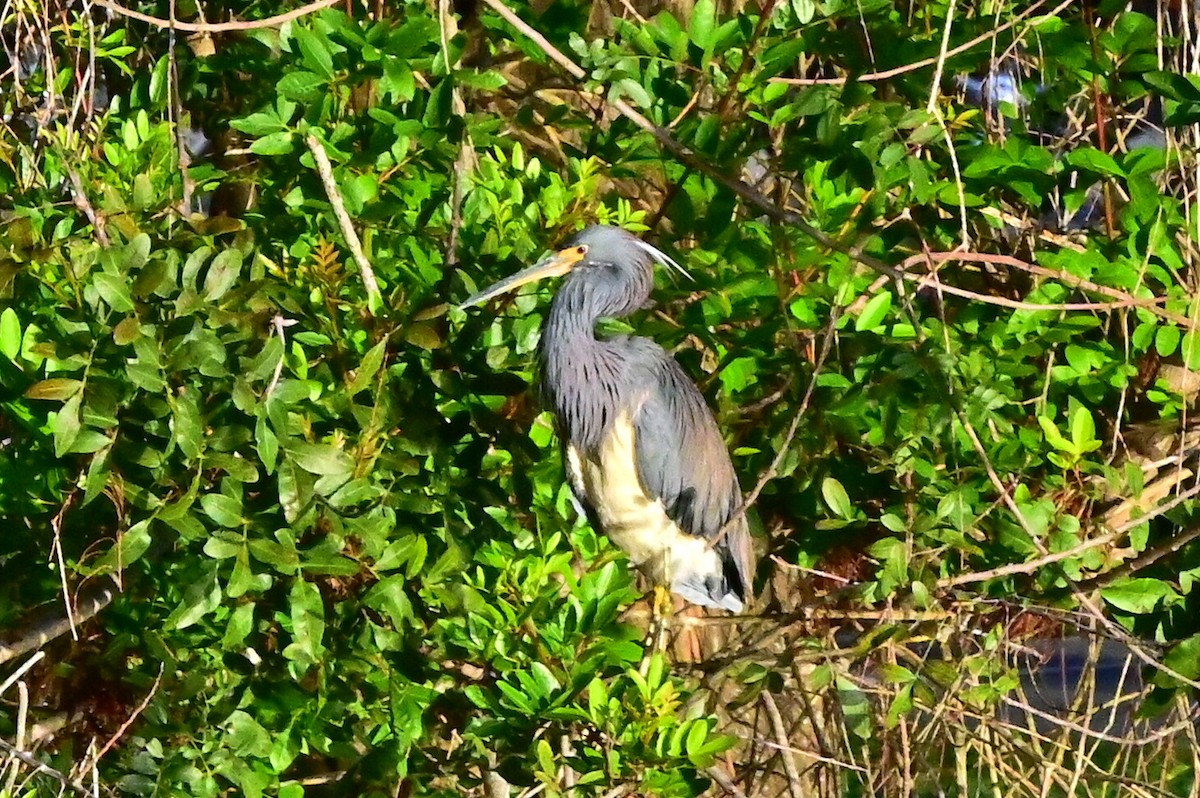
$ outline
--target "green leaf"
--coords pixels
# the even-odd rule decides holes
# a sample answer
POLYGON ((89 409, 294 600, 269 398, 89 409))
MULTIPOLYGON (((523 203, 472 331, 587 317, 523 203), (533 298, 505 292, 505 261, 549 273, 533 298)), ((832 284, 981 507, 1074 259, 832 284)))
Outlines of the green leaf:
POLYGON ((827 477, 823 480, 821 488, 822 495, 826 503, 835 514, 844 519, 851 521, 854 517, 854 510, 846 490, 839 481, 831 477, 827 477))
POLYGON ((278 131, 258 139, 251 144, 250 149, 254 154, 273 156, 288 154, 294 150, 294 137, 292 131, 278 131))
POLYGON ((243 523, 241 502, 231 497, 221 494, 210 493, 202 496, 200 500, 202 509, 214 521, 223 528, 240 529, 243 523))
POLYGON ((245 547, 244 541, 226 533, 218 533, 206 539, 203 549, 204 553, 211 558, 219 560, 230 559, 238 555, 245 547))
POLYGON ((292 32, 293 37, 298 45, 306 66, 314 72, 326 79, 334 77, 333 57, 327 43, 323 39, 307 28, 300 26, 295 26, 292 32))
POLYGON ((276 85, 276 89, 279 95, 298 102, 307 102, 316 98, 327 82, 326 78, 312 72, 303 71, 289 73, 279 80, 276 85))
POLYGON ((363 358, 359 367, 348 384, 346 390, 347 395, 353 396, 370 386, 375 375, 381 367, 386 350, 386 339, 373 346, 363 358))
MULTIPOLYGON (((1183 676, 1194 680, 1200 678, 1200 634, 1196 634, 1181 641, 1174 645, 1162 660, 1164 665, 1183 676)), ((1164 679, 1171 679, 1162 674, 1164 679)), ((1155 680, 1160 681, 1157 674, 1155 680)))
POLYGON ((702 50, 708 49, 712 44, 713 32, 715 28, 716 9, 714 0, 698 0, 693 7, 689 20, 688 30, 690 40, 702 50))
POLYGON ((55 456, 61 458, 70 451, 81 429, 80 410, 82 394, 76 392, 63 406, 56 414, 51 426, 54 442, 54 450, 55 456))
POLYGON ((279 445, 277 438, 271 429, 265 415, 261 415, 256 419, 255 433, 256 448, 268 474, 273 473, 277 463, 279 445))
POLYGON ((1200 102, 1200 87, 1197 83, 1197 76, 1191 75, 1186 76, 1173 72, 1157 71, 1145 72, 1141 77, 1146 84, 1158 90, 1164 96, 1179 101, 1200 102))
POLYGON ((1075 454, 1076 449, 1060 432, 1051 418, 1044 416, 1038 416, 1038 422, 1042 429, 1046 441, 1054 448, 1059 451, 1075 454))
POLYGON ((238 281, 243 260, 243 253, 236 249, 226 249, 217 254, 209 266, 204 282, 203 293, 206 300, 216 301, 232 288, 238 281))
POLYGON ((289 598, 290 617, 294 642, 284 649, 284 657, 306 664, 316 663, 323 655, 325 650, 322 643, 325 627, 324 604, 317 586, 305 581, 296 581, 293 585, 289 598))
POLYGON ((16 312, 13 308, 7 307, 0 314, 0 353, 10 360, 16 362, 21 351, 22 331, 20 321, 16 312))
POLYGON ((193 391, 170 399, 172 414, 171 423, 174 442, 189 459, 197 458, 202 450, 203 434, 200 412, 193 391))
POLYGON ((343 451, 330 445, 322 444, 292 443, 287 448, 287 453, 290 459, 301 468, 309 473, 324 476, 328 475, 347 476, 353 471, 354 463, 351 457, 343 451))
POLYGON ((883 291, 870 298, 855 323, 855 331, 861 332, 873 329, 879 326, 891 306, 892 300, 891 292, 883 291))
POLYGON ((280 131, 285 128, 285 123, 275 114, 271 112, 259 112, 239 119, 235 119, 230 123, 233 128, 252 136, 261 137, 280 131))
POLYGON ((719 374, 720 379, 725 391, 729 393, 737 393, 757 382, 756 372, 758 367, 758 359, 751 357, 739 357, 733 359, 722 368, 719 374))
POLYGON ((1125 172, 1119 164, 1108 154, 1090 147, 1080 147, 1069 152, 1065 159, 1070 165, 1104 176, 1115 177, 1126 177, 1125 172))
POLYGON ((1072 442, 1074 450, 1081 453, 1091 451, 1099 446, 1100 442, 1095 439, 1095 425, 1091 413, 1084 406, 1078 406, 1071 416, 1071 426, 1072 442))
POLYGON ((150 519, 144 519, 132 526, 118 537, 117 543, 110 548, 94 565, 96 572, 117 572, 127 567, 141 558, 149 548, 152 541, 149 531, 150 519))
POLYGON ((396 628, 402 628, 411 624, 414 619, 414 611, 407 589, 407 580, 401 575, 392 575, 381 580, 368 591, 363 600, 366 605, 384 613, 396 628))
POLYGON ((99 295, 110 308, 119 313, 127 313, 133 310, 134 306, 127 279, 116 275, 105 273, 96 273, 93 277, 93 282, 99 295))
POLYGON ((1132 614, 1147 614, 1153 612, 1160 602, 1167 601, 1178 598, 1178 594, 1168 583, 1161 580, 1148 578, 1131 578, 1102 589, 1101 594, 1108 603, 1119 609, 1132 614))
POLYGON ((405 341, 423 350, 435 350, 441 348, 445 343, 438 331, 433 325, 421 322, 414 322, 404 327, 403 336, 405 341))
POLYGON ((613 83, 610 93, 610 99, 614 100, 623 97, 628 97, 637 106, 643 109, 650 109, 654 103, 647 91, 636 81, 630 78, 621 78, 613 83))
POLYGON ((81 380, 66 378, 52 378, 36 382, 25 391, 25 397, 36 400, 63 401, 77 395, 82 389, 84 384, 81 380))
POLYGON ((220 603, 222 593, 218 582, 216 570, 214 566, 205 574, 189 583, 185 590, 181 602, 165 621, 166 630, 182 630, 196 623, 202 618, 215 610, 220 603))
POLYGON ((1180 343, 1181 337, 1181 333, 1179 328, 1171 323, 1158 328, 1155 338, 1155 348, 1160 357, 1169 357, 1175 352, 1180 343))
POLYGON ((548 742, 543 738, 538 740, 536 747, 536 756, 538 764, 542 772, 547 778, 554 779, 557 774, 557 769, 552 750, 548 742))
POLYGON ((242 647, 243 643, 253 628, 255 604, 251 603, 245 603, 240 605, 233 611, 222 639, 222 647, 227 650, 234 650, 242 647))
POLYGON ((1196 370, 1200 370, 1200 333, 1193 331, 1185 333, 1182 340, 1181 353, 1185 364, 1189 369, 1196 370))
POLYGON ((126 318, 117 324, 113 331, 113 336, 114 342, 120 346, 124 346, 129 344, 136 340, 142 333, 140 324, 135 316, 131 316, 126 318))

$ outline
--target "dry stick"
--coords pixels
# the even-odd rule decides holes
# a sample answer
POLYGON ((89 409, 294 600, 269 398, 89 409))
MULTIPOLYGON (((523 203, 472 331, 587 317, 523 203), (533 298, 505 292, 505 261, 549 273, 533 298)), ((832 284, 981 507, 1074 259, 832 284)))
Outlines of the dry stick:
POLYGON ((318 0, 292 11, 259 20, 245 21, 233 21, 222 23, 191 23, 168 19, 159 18, 129 9, 110 0, 92 0, 95 4, 120 15, 135 19, 162 28, 172 28, 183 31, 210 33, 247 30, 278 26, 311 13, 336 5, 341 0, 318 0))
POLYGON ((1177 733, 1193 723, 1196 719, 1194 713, 1167 727, 1158 730, 1142 738, 1127 738, 1100 732, 1038 709, 1025 702, 1004 695, 999 698, 1005 704, 1040 718, 1060 727, 1094 739, 1121 744, 1140 746, 1163 740, 1177 733))
POLYGON ((382 305, 382 298, 373 269, 364 252, 359 238, 350 219, 332 173, 332 165, 320 140, 314 134, 308 134, 306 141, 314 159, 320 177, 344 238, 360 270, 368 295, 369 307, 372 309, 382 305))
POLYGON ((773 697, 769 691, 762 691, 761 699, 778 742, 778 751, 787 777, 789 789, 792 798, 804 798, 805 794, 800 778, 799 772, 788 743, 789 737, 782 717, 773 697))
MULTIPOLYGON (((1088 309, 1097 310, 1129 307, 1140 308, 1181 325, 1190 325, 1190 319, 1158 307, 1159 299, 1139 299, 1125 292, 1088 281, 1065 272, 1026 262, 1016 257, 998 254, 957 251, 953 252, 929 252, 916 254, 905 259, 897 268, 901 273, 924 261, 932 265, 953 261, 978 262, 1008 266, 1041 276, 1059 280, 1081 290, 1100 294, 1119 300, 1112 303, 1066 303, 1042 305, 1005 300, 1006 305, 1028 310, 1069 310, 1088 309)), ((935 284, 948 293, 962 295, 963 289, 954 289, 936 282, 938 278, 936 274, 925 275, 919 278, 905 273, 905 280, 919 279, 919 285, 935 284)), ((993 297, 982 300, 1000 299, 993 297)), ((979 298, 978 294, 969 298, 979 298)))
POLYGON ((791 745, 781 744, 765 739, 756 739, 755 742, 759 742, 766 747, 780 751, 798 754, 823 764, 833 765, 837 768, 849 770, 866 774, 866 769, 851 762, 824 755, 816 752, 791 745))
POLYGON ((72 188, 72 200, 77 209, 81 211, 92 225, 97 241, 104 247, 108 247, 110 242, 108 237, 104 218, 96 212, 88 197, 79 174, 73 167, 66 164, 65 168, 72 188))
POLYGON ((12 684, 16 683, 26 672, 45 657, 45 651, 38 651, 24 663, 6 679, 0 685, 0 697, 4 694, 12 684))
POLYGON ((971 241, 965 198, 965 190, 962 179, 961 172, 953 139, 937 101, 940 95, 940 86, 945 64, 956 7, 956 0, 950 0, 947 10, 942 42, 931 83, 929 99, 927 105, 927 112, 935 118, 944 137, 954 174, 960 214, 961 244, 962 249, 969 249, 971 241))

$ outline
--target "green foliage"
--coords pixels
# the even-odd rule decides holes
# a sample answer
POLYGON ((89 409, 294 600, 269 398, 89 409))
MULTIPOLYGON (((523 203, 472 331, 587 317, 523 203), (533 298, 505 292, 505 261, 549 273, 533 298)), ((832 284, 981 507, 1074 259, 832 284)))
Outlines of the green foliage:
MULTIPOLYGON (((1196 545, 1142 561, 1195 519, 1189 500, 1142 523, 1123 517, 1129 537, 1094 547, 1108 507, 1139 496, 1152 473, 1118 444, 1145 423, 1178 425, 1194 395, 1163 368, 1200 368, 1193 266, 1195 195, 1166 191, 1195 157, 1170 150, 1059 146, 1050 131, 1102 89, 1116 105, 1158 97, 1169 131, 1200 120, 1196 77, 1162 69, 1153 19, 1108 9, 1094 26, 1075 8, 1003 29, 1053 54, 1016 103, 982 111, 958 100, 951 79, 985 65, 986 44, 947 57, 944 90, 929 104, 934 65, 948 21, 956 46, 1015 18, 1023 3, 964 10, 948 3, 780 2, 769 17, 702 0, 690 12, 588 28, 589 3, 516 10, 587 72, 567 85, 544 51, 488 8, 459 21, 425 2, 321 12, 167 55, 167 35, 135 22, 68 11, 46 34, 48 63, 1 78, 5 124, 0 161, 0 519, 5 525, 0 623, 14 629, 70 591, 120 583, 87 652, 50 674, 150 699, 99 768, 122 793, 300 795, 325 778, 350 794, 394 794, 399 780, 430 795, 477 791, 489 773, 548 795, 701 794, 719 757, 740 742, 726 727, 729 703, 702 675, 651 650, 622 614, 639 596, 623 558, 572 511, 551 418, 536 411, 534 359, 548 297, 533 291, 470 317, 447 307, 596 220, 646 232, 696 276, 695 284, 661 283, 657 310, 611 326, 649 336, 672 350, 715 407, 745 487, 770 472, 752 516, 762 550, 807 569, 858 559, 842 602, 926 609, 957 599, 1077 607, 1080 585, 1097 588, 1112 619, 1142 635, 1179 643, 1167 664, 1194 680, 1196 545), (1117 198, 1111 225, 1065 244, 1007 220, 1041 218, 1048 194, 1075 212, 1095 185, 1117 198), (719 179, 758 168, 771 174, 760 187, 839 245, 830 249, 737 196, 719 179), (858 254, 887 262, 958 249, 1019 255, 1033 267, 961 259, 905 266, 912 280, 882 284, 858 254), (384 308, 372 308, 329 191, 337 193, 383 288, 384 308), (689 166, 604 103, 622 99, 638 109, 711 168, 689 166), (180 143, 187 122, 201 124, 219 152, 191 158, 180 143), (859 76, 916 63, 885 78, 784 84, 777 77, 859 76), (74 66, 91 58, 112 100, 102 104, 74 66), (310 136, 333 162, 329 185, 319 173, 310 136)), ((933 666, 891 664, 882 674, 896 692, 879 714, 863 688, 826 663, 812 679, 838 707, 847 738, 868 747, 950 689, 933 666)), ((1014 683, 986 650, 970 658, 970 707, 992 706, 1014 683)), ((783 679, 757 661, 734 667, 743 706, 783 679)), ((57 757, 65 763, 81 730, 69 728, 57 757)), ((776 595, 769 610, 792 610, 796 597, 776 595)), ((0 734, 16 734, 6 706, 0 734)))

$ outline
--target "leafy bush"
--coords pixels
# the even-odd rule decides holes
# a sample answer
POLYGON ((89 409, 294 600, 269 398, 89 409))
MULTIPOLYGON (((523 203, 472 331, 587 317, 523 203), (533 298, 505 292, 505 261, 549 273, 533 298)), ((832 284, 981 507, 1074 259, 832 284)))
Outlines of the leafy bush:
MULTIPOLYGON (((1020 685, 1005 646, 1060 629, 1074 609, 1099 628, 1178 645, 1152 680, 1157 708, 1200 672, 1195 663, 1194 463, 1187 422, 1200 350, 1194 326, 1194 149, 1132 145, 1140 115, 1159 116, 1172 145, 1195 123, 1200 87, 1179 68, 1189 41, 1165 13, 1065 7, 1038 17, 1020 4, 790 2, 723 12, 708 0, 639 19, 631 5, 566 3, 512 9, 547 40, 531 40, 488 0, 474 9, 416 2, 310 13, 288 22, 190 37, 121 15, 27 3, 0 22, 8 56, 0 166, 0 517, 6 525, 0 619, 18 642, 64 603, 116 596, 77 638, 0 647, 0 662, 41 646, 47 657, 32 664, 33 713, 55 729, 31 740, 26 709, 6 694, 0 733, 76 786, 94 771, 106 790, 143 794, 455 794, 523 788, 548 795, 697 794, 715 784, 770 789, 933 791, 956 777, 964 794, 1006 780, 993 748, 960 749, 984 775, 967 785, 947 727, 925 773, 878 766, 938 704, 982 714, 1020 685), (450 305, 596 220, 646 233, 685 265, 697 281, 659 285, 656 309, 610 324, 664 344, 699 382, 726 433, 745 488, 762 488, 749 512, 765 562, 758 615, 730 629, 726 648, 694 667, 652 651, 626 610, 640 595, 621 555, 572 510, 552 425, 531 389, 546 292, 526 292, 489 313, 465 315, 450 305), (842 654, 813 654, 811 640, 839 641, 838 622, 864 614, 881 621, 842 654), (1012 70, 1018 92, 976 108, 958 90, 1012 70), (938 639, 954 666, 908 644, 923 633, 938 639), (786 743, 820 756, 800 775, 786 743), (786 728, 771 695, 788 696, 786 728), (577 79, 551 48, 583 69, 577 79)), ((1087 765, 1116 784, 1137 770, 1116 755, 1087 765)), ((1192 779, 1190 761, 1135 778, 1169 786, 1192 779)), ((255 13, 207 6, 209 20, 255 13)))

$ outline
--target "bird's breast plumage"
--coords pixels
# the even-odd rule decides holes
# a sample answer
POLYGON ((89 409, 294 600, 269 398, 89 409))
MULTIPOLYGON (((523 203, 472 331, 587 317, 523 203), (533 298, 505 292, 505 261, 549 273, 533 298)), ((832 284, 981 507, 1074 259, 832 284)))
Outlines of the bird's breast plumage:
POLYGON ((704 538, 688 534, 669 516, 661 499, 651 496, 642 483, 638 474, 636 447, 653 443, 638 442, 630 413, 622 413, 613 422, 598 450, 588 453, 569 443, 566 448, 568 474, 573 488, 592 510, 603 531, 649 579, 671 587, 685 598, 696 603, 712 604, 711 597, 686 587, 720 577, 722 566, 719 556, 704 538))

